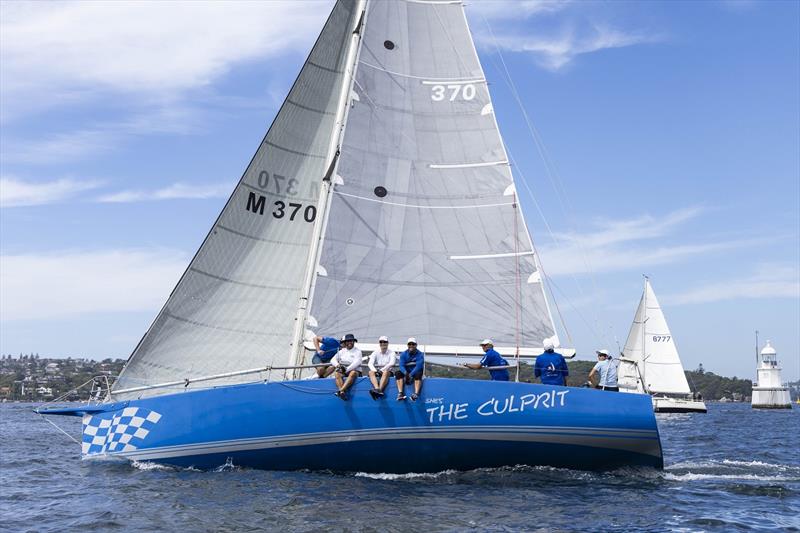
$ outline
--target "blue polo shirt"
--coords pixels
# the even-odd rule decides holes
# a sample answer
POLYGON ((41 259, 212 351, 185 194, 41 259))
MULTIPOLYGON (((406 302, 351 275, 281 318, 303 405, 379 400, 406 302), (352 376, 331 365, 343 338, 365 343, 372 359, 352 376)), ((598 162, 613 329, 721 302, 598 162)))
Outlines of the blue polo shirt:
MULTIPOLYGON (((483 367, 508 366, 508 362, 495 350, 493 348, 485 352, 484 357, 480 360, 480 365, 483 367)), ((509 374, 508 369, 497 369, 495 370, 489 370, 491 380, 504 381, 509 381, 509 374)))
POLYGON ((558 385, 566 385, 566 378, 569 374, 568 366, 565 359, 561 354, 554 352, 545 352, 537 357, 534 368, 534 373, 535 377, 541 377, 541 384, 558 385))
POLYGON ((424 370, 424 352, 417 350, 415 354, 411 355, 408 350, 406 350, 400 353, 398 369, 404 375, 407 373, 414 377, 421 376, 424 370))
POLYGON ((340 342, 336 338, 330 337, 323 337, 323 338, 320 344, 320 350, 317 352, 323 362, 327 362, 330 361, 340 348, 340 342))

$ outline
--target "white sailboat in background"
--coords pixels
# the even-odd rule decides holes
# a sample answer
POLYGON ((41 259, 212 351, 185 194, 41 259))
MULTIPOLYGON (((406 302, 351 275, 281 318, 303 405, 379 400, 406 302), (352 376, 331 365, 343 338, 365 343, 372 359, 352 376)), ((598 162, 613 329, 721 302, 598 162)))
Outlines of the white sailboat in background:
POLYGON ((646 276, 644 291, 626 342, 619 368, 619 387, 621 392, 651 394, 655 412, 707 412, 705 403, 693 397, 672 335, 649 280, 646 276))

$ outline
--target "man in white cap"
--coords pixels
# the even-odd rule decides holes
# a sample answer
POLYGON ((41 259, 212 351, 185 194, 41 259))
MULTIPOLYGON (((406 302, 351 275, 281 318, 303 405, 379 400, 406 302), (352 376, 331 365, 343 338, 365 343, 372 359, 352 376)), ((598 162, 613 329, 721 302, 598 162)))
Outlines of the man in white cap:
POLYGON ((613 361, 607 350, 603 349, 596 351, 598 358, 598 362, 591 370, 588 378, 591 383, 595 375, 599 374, 599 381, 597 387, 602 390, 617 392, 619 391, 617 378, 618 374, 618 365, 616 361, 613 361))
POLYGON ((568 366, 564 357, 560 354, 555 352, 555 346, 552 338, 545 338, 543 342, 544 351, 541 355, 537 356, 534 368, 534 376, 540 378, 542 384, 557 385, 566 386, 566 379, 569 374, 568 366))
POLYGON ((400 353, 399 360, 398 370, 395 374, 398 391, 397 401, 404 401, 406 397, 404 389, 406 383, 414 382, 414 392, 411 396, 411 401, 416 401, 421 391, 424 368, 424 352, 417 350, 417 340, 412 336, 407 342, 408 349, 400 353))
MULTIPOLYGON (((484 356, 479 363, 464 363, 465 366, 472 369, 478 369, 487 367, 508 367, 508 362, 493 348, 493 341, 489 339, 485 339, 479 343, 484 352, 484 356)), ((490 368, 489 372, 491 380, 502 381, 509 381, 509 373, 507 368, 498 369, 494 368, 490 368)))
POLYGON ((369 391, 373 399, 376 400, 384 396, 384 391, 387 386, 391 370, 396 361, 396 355, 394 351, 389 348, 389 341, 387 336, 381 336, 378 341, 379 349, 372 352, 368 361, 369 373, 369 378, 374 388, 369 391))

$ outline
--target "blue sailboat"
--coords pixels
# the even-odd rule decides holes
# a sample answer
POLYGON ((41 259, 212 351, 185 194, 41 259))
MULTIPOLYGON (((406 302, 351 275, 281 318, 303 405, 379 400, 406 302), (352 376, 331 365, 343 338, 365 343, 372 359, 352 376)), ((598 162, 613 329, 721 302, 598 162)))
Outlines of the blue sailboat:
POLYGON ((257 468, 406 473, 514 465, 542 465, 601 470, 628 465, 663 467, 661 445, 649 396, 525 383, 426 378, 418 401, 372 400, 366 380, 360 377, 346 402, 337 399, 330 379, 313 379, 313 337, 356 332, 364 352, 376 349, 379 336, 388 335, 394 348, 413 335, 430 358, 481 356, 478 340, 491 335, 500 354, 514 359, 518 377, 521 360, 541 354, 543 338, 560 345, 545 293, 541 268, 517 200, 512 173, 461 2, 456 0, 338 1, 265 138, 194 258, 103 401, 86 405, 40 409, 43 414, 83 417, 82 455, 86 458, 110 456, 208 469, 228 463, 257 468))

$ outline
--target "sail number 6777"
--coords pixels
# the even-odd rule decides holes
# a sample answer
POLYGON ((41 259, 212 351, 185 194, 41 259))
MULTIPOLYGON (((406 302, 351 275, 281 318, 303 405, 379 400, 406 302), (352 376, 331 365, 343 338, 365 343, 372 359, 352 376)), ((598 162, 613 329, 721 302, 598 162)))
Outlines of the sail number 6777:
POLYGON ((654 335, 652 338, 653 342, 668 342, 672 339, 670 335, 654 335))
POLYGON ((476 94, 476 88, 474 84, 450 84, 446 85, 433 85, 431 89, 431 99, 434 101, 442 101, 446 98, 451 102, 456 101, 459 97, 463 100, 469 101, 474 99, 476 94))

